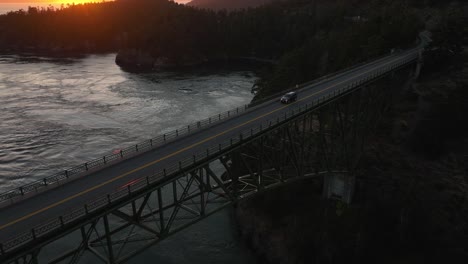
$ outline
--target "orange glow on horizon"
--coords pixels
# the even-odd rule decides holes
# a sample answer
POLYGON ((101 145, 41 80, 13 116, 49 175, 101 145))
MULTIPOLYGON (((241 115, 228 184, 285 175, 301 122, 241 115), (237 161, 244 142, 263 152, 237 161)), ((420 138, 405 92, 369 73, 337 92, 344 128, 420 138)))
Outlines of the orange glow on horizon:
MULTIPOLYGON (((30 7, 34 7, 45 8, 51 6, 55 8, 67 7, 69 5, 74 5, 72 4, 79 5, 81 4, 92 3, 111 2, 116 0, 0 0, 0 15, 5 14, 11 11, 26 10, 30 7)), ((192 0, 168 0, 173 1, 180 4, 186 4, 192 0)))
MULTIPOLYGON (((74 4, 91 3, 99 3, 104 1, 100 0, 0 0, 0 4, 24 3, 33 4, 49 4, 47 3, 54 4, 71 4, 76 3, 74 4)), ((172 0, 175 2, 183 4, 190 2, 192 0, 172 0)), ((114 0, 106 0, 103 2, 109 2, 114 0)))
MULTIPOLYGON (((93 3, 107 2, 114 1, 112 0, 103 0, 105 1, 99 0, 55 0, 47 1, 47 0, 44 2, 49 2, 52 4, 63 4, 65 5, 70 4, 74 4, 93 3)), ((182 4, 185 4, 191 1, 192 0, 173 0, 174 2, 182 4)))
MULTIPOLYGON (((53 0, 49 2, 52 4, 61 4, 65 5, 70 4, 70 5, 75 4, 94 3, 99 3, 104 1, 88 0, 53 0)), ((109 2, 107 0, 103 2, 109 2)))

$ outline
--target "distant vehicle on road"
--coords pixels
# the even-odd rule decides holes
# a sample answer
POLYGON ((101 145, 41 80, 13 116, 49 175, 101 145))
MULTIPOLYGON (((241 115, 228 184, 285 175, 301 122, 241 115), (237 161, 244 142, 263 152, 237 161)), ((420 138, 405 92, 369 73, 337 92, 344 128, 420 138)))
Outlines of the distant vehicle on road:
POLYGON ((281 97, 280 102, 283 103, 287 104, 293 102, 297 100, 297 93, 295 92, 289 92, 287 93, 281 97))

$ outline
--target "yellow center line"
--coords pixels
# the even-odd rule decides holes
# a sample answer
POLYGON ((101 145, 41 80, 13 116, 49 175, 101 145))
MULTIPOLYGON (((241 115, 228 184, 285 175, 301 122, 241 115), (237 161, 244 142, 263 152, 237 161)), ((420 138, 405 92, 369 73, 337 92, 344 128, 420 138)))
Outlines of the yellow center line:
MULTIPOLYGON (((137 168, 115 177, 83 191, 71 196, 38 210, 19 218, 1 226, 0 225, 0 230, 15 224, 43 212, 83 195, 93 191, 122 178, 148 167, 195 147, 227 133, 260 119, 279 111, 289 107, 289 104, 278 108, 269 112, 238 125, 212 136, 186 147, 172 153, 157 160, 155 160, 142 166, 137 168)), ((377 67, 373 67, 373 68, 358 75, 335 84, 325 88, 312 94, 302 98, 297 102, 303 101, 311 97, 330 89, 363 75, 379 67, 384 66, 400 59, 398 58, 382 65, 377 67)))

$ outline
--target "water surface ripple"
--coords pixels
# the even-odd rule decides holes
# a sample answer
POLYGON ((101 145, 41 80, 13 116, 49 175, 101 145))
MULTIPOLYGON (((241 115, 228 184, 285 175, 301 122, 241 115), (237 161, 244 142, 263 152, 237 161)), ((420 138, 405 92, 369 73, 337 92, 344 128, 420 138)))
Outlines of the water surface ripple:
POLYGON ((0 56, 0 190, 4 191, 31 181, 39 179, 66 168, 103 155, 115 149, 122 148, 157 135, 180 127, 189 123, 249 102, 252 97, 249 90, 256 76, 249 72, 221 72, 206 74, 194 72, 183 74, 170 72, 137 74, 123 72, 114 63, 114 53, 77 59, 51 59, 36 57, 0 56))
MULTIPOLYGON (((252 97, 250 90, 256 78, 251 71, 192 71, 184 74, 171 72, 135 74, 122 71, 114 62, 115 54, 109 54, 70 59, 55 59, 30 56, 0 56, 0 191, 5 191, 23 184, 45 177, 69 167, 106 154, 113 150, 125 147, 207 117, 250 102, 252 97)), ((148 251, 130 263, 145 263, 149 259, 162 263, 252 263, 252 258, 238 241, 234 232, 231 211, 225 210, 161 243, 157 251, 148 251)), ((85 263, 95 263, 92 258, 85 263)))

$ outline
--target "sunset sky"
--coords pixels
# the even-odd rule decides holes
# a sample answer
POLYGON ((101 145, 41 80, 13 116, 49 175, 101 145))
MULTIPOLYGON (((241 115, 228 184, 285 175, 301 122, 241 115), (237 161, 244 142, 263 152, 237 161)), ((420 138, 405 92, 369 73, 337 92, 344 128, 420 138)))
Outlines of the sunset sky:
MULTIPOLYGON (((0 15, 5 14, 11 11, 14 11, 22 9, 26 9, 30 6, 46 7, 51 5, 58 8, 62 4, 66 5, 74 3, 77 4, 88 2, 100 2, 103 0, 0 0, 0 15)), ((185 4, 192 0, 173 0, 176 2, 185 4)), ((109 1, 111 0, 104 0, 109 1)))
MULTIPOLYGON (((42 3, 40 4, 49 3, 71 3, 76 2, 74 3, 93 2, 102 2, 99 0, 54 0, 0 0, 0 4, 3 3, 42 3)), ((175 2, 182 3, 186 3, 192 1, 190 0, 174 0, 175 2)))

